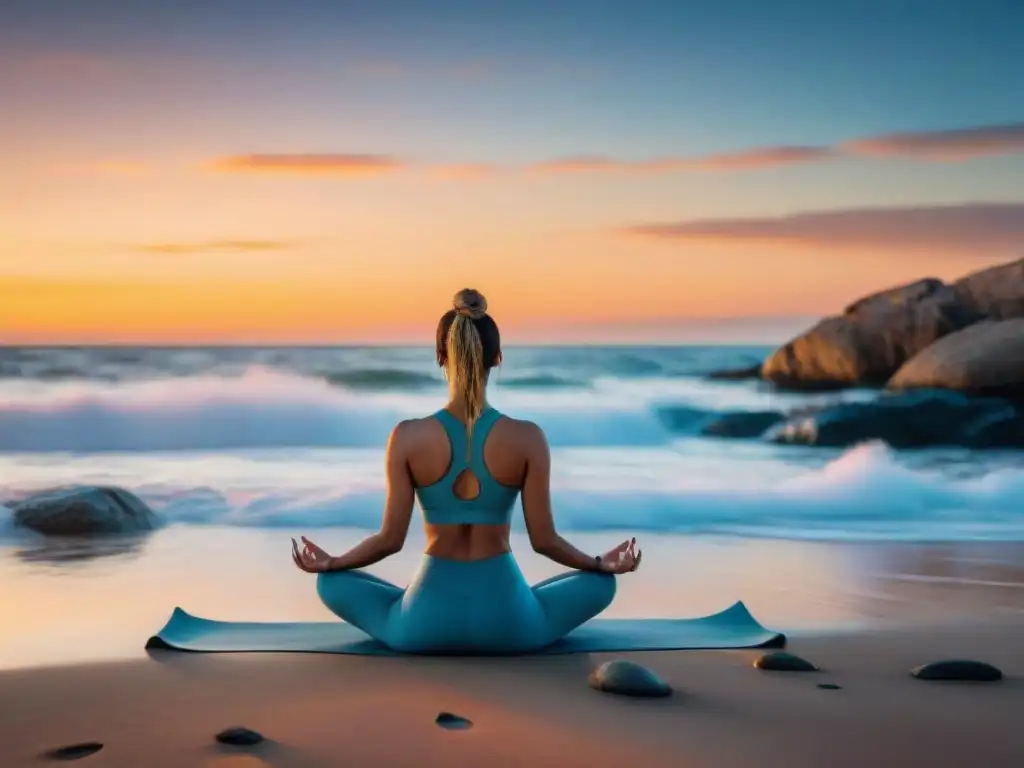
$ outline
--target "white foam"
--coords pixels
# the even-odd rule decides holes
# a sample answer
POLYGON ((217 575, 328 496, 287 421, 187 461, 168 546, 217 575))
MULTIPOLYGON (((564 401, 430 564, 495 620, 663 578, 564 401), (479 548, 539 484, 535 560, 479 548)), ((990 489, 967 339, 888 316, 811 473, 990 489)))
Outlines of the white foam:
MULTIPOLYGON (((553 501, 559 528, 568 531, 622 530, 773 537, 845 539, 1024 540, 1024 474, 1019 467, 997 468, 980 477, 965 479, 902 466, 896 454, 877 442, 849 450, 821 468, 807 468, 773 459, 767 446, 761 460, 740 460, 709 473, 702 457, 672 451, 560 450, 554 454, 553 501)), ((348 450, 249 453, 244 455, 202 454, 98 455, 0 459, 0 477, 18 477, 21 491, 69 482, 113 483, 134 490, 173 523, 298 529, 329 526, 375 529, 380 525, 384 496, 382 451, 348 450)), ((515 528, 524 529, 517 513, 515 528)))
MULTIPOLYGON (((0 391, 0 452, 55 451, 149 451, 287 447, 372 447, 385 445, 389 431, 399 419, 428 414, 444 403, 438 394, 354 393, 321 381, 253 367, 238 377, 208 376, 111 384, 88 381, 37 383, 31 388, 9 386, 0 391)), ((672 439, 643 399, 625 397, 613 391, 533 393, 498 390, 493 397, 496 406, 543 424, 552 445, 664 445, 672 439)))

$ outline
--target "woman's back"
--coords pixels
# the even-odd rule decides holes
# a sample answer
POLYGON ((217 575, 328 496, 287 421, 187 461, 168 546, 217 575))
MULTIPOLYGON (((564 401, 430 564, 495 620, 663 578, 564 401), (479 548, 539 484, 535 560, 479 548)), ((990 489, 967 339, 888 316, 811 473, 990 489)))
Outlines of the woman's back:
POLYGON ((465 426, 455 407, 426 418, 404 422, 400 439, 411 479, 423 510, 428 554, 454 560, 478 560, 510 551, 508 514, 526 480, 530 455, 535 450, 537 429, 533 424, 512 419, 489 409, 473 428, 466 457, 465 426))
POLYGON ((447 406, 428 418, 403 421, 393 430, 386 452, 387 495, 381 529, 339 557, 331 556, 304 537, 302 552, 293 540, 293 557, 300 568, 318 573, 317 592, 330 611, 393 648, 413 652, 449 651, 520 652, 547 646, 604 609, 615 595, 615 575, 635 568, 634 539, 596 557, 578 550, 556 532, 550 501, 550 454, 544 434, 535 424, 502 416, 488 405, 485 392, 490 370, 501 362, 500 334, 478 291, 461 290, 437 326, 437 361, 446 370, 451 398, 447 406), (424 560, 405 590, 360 569, 403 549, 417 497, 422 508, 427 541, 424 560), (511 514, 520 494, 528 536, 535 551, 573 570, 530 587, 511 553, 509 543, 511 514))

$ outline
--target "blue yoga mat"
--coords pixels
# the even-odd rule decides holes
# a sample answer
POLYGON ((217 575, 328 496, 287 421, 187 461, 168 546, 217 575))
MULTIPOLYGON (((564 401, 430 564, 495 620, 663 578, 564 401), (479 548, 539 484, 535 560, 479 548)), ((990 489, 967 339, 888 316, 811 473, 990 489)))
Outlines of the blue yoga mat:
MULTIPOLYGON (((582 653, 698 649, 729 649, 763 647, 784 647, 785 635, 767 629, 757 622, 741 601, 718 613, 699 618, 661 619, 591 619, 556 643, 530 655, 548 655, 582 653)), ((279 623, 223 622, 195 617, 177 607, 166 625, 146 643, 146 648, 198 652, 297 652, 387 656, 404 655, 393 651, 352 625, 342 622, 279 623)), ((471 655, 461 653, 444 655, 471 655)))

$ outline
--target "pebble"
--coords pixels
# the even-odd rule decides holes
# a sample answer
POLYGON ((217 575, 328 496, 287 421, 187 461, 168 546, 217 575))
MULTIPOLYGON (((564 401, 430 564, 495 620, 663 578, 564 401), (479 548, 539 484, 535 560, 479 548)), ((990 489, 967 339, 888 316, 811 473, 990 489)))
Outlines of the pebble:
POLYGON ((77 744, 61 747, 50 751, 45 755, 50 759, 67 761, 80 759, 94 754, 103 748, 103 744, 98 742, 85 742, 77 744))
POLYGON ((654 673, 641 665, 623 660, 615 660, 603 664, 591 673, 588 685, 599 691, 634 697, 664 697, 672 694, 672 688, 654 673))
POLYGON ((472 721, 447 711, 442 711, 436 717, 435 722, 438 726, 450 730, 464 730, 472 727, 472 721))
POLYGON ((818 671, 818 669, 814 664, 798 656, 784 652, 773 652, 762 655, 755 660, 753 666, 759 669, 771 671, 800 672, 818 671))
POLYGON ((218 742, 225 744, 236 746, 253 746, 262 742, 264 738, 260 733, 243 727, 232 727, 219 732, 215 737, 218 742))
POLYGON ((990 682, 1001 680, 1003 676, 1001 671, 997 668, 984 662, 969 660, 954 659, 937 661, 922 665, 911 671, 912 676, 922 680, 945 681, 967 681, 990 682))

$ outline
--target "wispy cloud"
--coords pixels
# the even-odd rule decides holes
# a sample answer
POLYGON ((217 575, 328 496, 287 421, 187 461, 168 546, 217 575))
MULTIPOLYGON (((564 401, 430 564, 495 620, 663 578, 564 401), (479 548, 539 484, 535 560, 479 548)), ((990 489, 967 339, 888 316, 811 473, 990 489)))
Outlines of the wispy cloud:
POLYGON ((365 176, 389 173, 402 169, 406 164, 393 156, 376 154, 312 153, 274 153, 270 154, 249 154, 230 156, 215 159, 206 166, 211 170, 228 173, 249 173, 309 175, 365 176))
POLYGON ((448 165, 417 165, 387 154, 324 153, 316 154, 288 153, 238 155, 218 158, 207 164, 208 168, 221 172, 356 176, 375 175, 420 168, 439 178, 456 179, 476 179, 508 172, 525 172, 532 175, 623 174, 663 174, 685 172, 746 172, 853 157, 902 157, 923 160, 960 161, 983 155, 1024 153, 1024 123, 927 132, 889 134, 844 141, 831 146, 787 145, 757 147, 730 152, 691 156, 666 155, 643 159, 628 159, 596 154, 567 155, 519 167, 504 167, 491 163, 456 163, 448 165))
POLYGON ((605 156, 587 155, 563 157, 533 165, 527 170, 542 174, 562 174, 612 172, 627 173, 668 173, 691 170, 696 171, 736 171, 753 170, 822 160, 835 155, 835 151, 827 147, 801 146, 779 146, 752 149, 736 152, 693 157, 664 156, 643 160, 620 160, 605 156))
POLYGON ((161 242, 140 244, 133 246, 134 250, 147 253, 168 254, 174 255, 181 254, 195 254, 215 252, 260 252, 281 251, 293 248, 297 243, 293 241, 275 240, 221 240, 197 242, 161 242))
POLYGON ((849 209, 804 212, 773 218, 734 218, 704 219, 638 225, 625 228, 628 234, 653 238, 686 240, 767 241, 800 242, 819 246, 924 247, 940 250, 1024 246, 1024 203, 970 203, 955 205, 849 209))
POLYGON ((849 154, 880 157, 905 157, 944 161, 957 161, 985 155, 1000 155, 1024 152, 1024 123, 1007 124, 960 129, 890 134, 854 140, 841 144, 839 148, 849 154))
POLYGON ((755 170, 826 160, 836 156, 836 151, 830 147, 808 146, 777 146, 773 147, 758 148, 731 153, 718 154, 690 160, 686 167, 702 170, 719 171, 732 171, 755 170))

